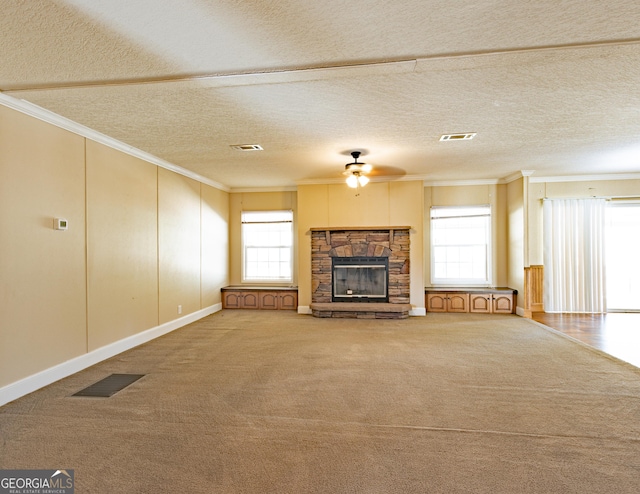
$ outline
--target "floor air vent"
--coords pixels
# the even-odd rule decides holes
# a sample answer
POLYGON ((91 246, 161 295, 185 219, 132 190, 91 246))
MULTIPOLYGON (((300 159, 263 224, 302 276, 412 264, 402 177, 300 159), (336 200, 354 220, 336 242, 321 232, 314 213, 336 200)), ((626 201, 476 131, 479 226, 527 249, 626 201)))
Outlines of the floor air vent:
POLYGON ((73 396, 90 397, 110 397, 144 376, 143 374, 113 374, 83 389, 72 395, 73 396))

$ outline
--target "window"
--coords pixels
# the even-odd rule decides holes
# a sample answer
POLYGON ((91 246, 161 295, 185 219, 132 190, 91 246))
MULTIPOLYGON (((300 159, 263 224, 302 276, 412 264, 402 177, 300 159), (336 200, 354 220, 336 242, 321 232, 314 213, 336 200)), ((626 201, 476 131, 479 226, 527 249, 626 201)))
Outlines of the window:
POLYGON ((436 284, 490 284, 490 242, 491 208, 488 204, 481 206, 453 207, 432 207, 430 216, 431 220, 431 283, 436 284))
POLYGON ((293 218, 293 211, 255 211, 251 212, 242 212, 243 273, 243 281, 259 281, 292 282, 292 250, 293 234, 292 230, 293 218))

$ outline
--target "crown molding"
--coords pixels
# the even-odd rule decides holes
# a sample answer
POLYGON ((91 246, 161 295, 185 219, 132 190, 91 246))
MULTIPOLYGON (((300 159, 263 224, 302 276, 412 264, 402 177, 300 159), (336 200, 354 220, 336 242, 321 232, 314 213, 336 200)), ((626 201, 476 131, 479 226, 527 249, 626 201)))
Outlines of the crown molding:
POLYGON ((436 187, 441 186, 466 186, 489 185, 503 185, 508 184, 523 177, 530 177, 534 172, 534 170, 521 170, 512 174, 502 178, 484 179, 457 180, 437 181, 432 182, 425 180, 424 185, 436 187))
MULTIPOLYGON (((409 181, 422 181, 424 187, 470 186, 487 185, 505 185, 524 177, 529 177, 529 183, 557 182, 619 180, 640 179, 640 173, 630 174, 612 174, 550 177, 532 177, 536 170, 521 170, 505 177, 489 179, 452 180, 430 181, 426 175, 385 176, 371 177, 370 183, 409 181)), ((332 178, 330 179, 313 179, 297 181, 296 187, 244 188, 232 188, 230 192, 263 192, 296 191, 299 185, 325 185, 344 184, 344 180, 340 178, 332 178)))
MULTIPOLYGON (((422 181, 425 187, 468 186, 489 185, 505 185, 524 177, 529 177, 529 183, 560 182, 597 181, 614 180, 640 180, 640 173, 622 174, 583 175, 577 176, 533 177, 535 170, 521 170, 505 177, 493 179, 450 180, 436 181, 430 181, 423 175, 408 175, 400 177, 394 176, 382 176, 370 178, 370 183, 409 181, 422 181)), ((289 186, 262 188, 258 187, 250 188, 233 188, 229 190, 233 193, 252 192, 268 192, 297 191, 297 185, 325 185, 344 184, 344 180, 340 177, 330 179, 313 179, 297 181, 295 186, 289 186)))
POLYGON ((280 192, 297 192, 297 186, 276 186, 272 187, 257 187, 235 188, 232 187, 229 191, 231 193, 257 193, 280 192))
POLYGON ((610 174, 588 175, 564 176, 538 177, 534 177, 530 178, 530 183, 541 183, 564 182, 573 182, 596 181, 627 180, 640 180, 640 173, 629 173, 627 174, 610 174))
POLYGON ((480 179, 476 180, 460 180, 438 181, 428 181, 426 180, 423 182, 425 187, 435 187, 458 186, 464 186, 487 185, 496 185, 502 183, 500 179, 480 179))
MULTIPOLYGON (((422 175, 418 176, 414 175, 394 176, 380 176, 372 177, 367 175, 370 179, 370 183, 383 183, 403 181, 424 181, 425 177, 422 175)), ((312 179, 296 181, 296 185, 322 185, 345 184, 345 178, 326 178, 324 179, 312 179)))
POLYGON ((110 137, 60 115, 29 102, 9 96, 0 92, 0 104, 32 117, 109 147, 163 168, 226 192, 231 191, 228 187, 174 164, 161 159, 153 155, 110 137))

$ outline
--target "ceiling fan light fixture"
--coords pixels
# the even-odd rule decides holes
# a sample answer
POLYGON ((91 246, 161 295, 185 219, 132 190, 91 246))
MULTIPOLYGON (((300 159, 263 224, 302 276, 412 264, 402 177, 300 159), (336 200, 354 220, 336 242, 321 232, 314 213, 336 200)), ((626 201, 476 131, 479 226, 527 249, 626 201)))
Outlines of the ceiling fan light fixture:
POLYGON ((350 175, 349 175, 346 180, 347 185, 352 188, 357 188, 359 183, 358 180, 358 176, 354 174, 350 175))
POLYGON ((369 182, 369 178, 364 175, 372 170, 372 165, 364 163, 359 163, 358 159, 361 153, 358 151, 354 151, 350 153, 354 159, 354 162, 346 164, 344 173, 347 177, 346 182, 349 187, 356 188, 359 186, 364 186, 369 182))

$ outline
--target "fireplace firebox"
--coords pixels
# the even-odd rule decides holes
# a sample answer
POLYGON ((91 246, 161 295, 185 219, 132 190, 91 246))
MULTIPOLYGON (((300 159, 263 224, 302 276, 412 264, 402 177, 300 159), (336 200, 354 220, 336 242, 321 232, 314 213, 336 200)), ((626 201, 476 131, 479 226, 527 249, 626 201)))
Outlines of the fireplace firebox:
POLYGON ((389 280, 388 257, 332 257, 332 302, 389 302, 388 288, 389 280))

